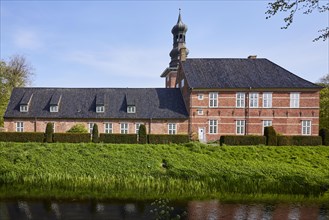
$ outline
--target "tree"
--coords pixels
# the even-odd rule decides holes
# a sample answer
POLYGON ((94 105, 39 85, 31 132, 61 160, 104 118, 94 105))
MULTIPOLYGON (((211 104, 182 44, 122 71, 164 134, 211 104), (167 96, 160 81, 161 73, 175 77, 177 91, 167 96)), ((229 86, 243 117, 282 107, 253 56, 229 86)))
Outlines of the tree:
POLYGON ((99 141, 99 135, 98 128, 97 124, 94 124, 92 132, 92 142, 94 143, 98 143, 99 141))
POLYGON ((45 133, 45 142, 50 143, 54 142, 53 141, 53 134, 54 132, 53 123, 47 123, 45 133))
POLYGON ((329 129, 329 72, 328 74, 320 79, 318 84, 324 87, 320 92, 320 123, 319 127, 321 128, 325 128, 329 129))
POLYGON ((22 87, 30 85, 32 81, 32 76, 34 75, 33 71, 33 67, 29 64, 24 56, 18 55, 13 55, 7 63, 0 59, 0 126, 4 125, 3 124, 3 116, 7 107, 12 90, 16 87, 22 87))
POLYGON ((142 124, 139 126, 138 137, 138 143, 141 144, 146 144, 147 142, 147 135, 146 128, 144 124, 142 124))
MULTIPOLYGON (((276 1, 272 3, 268 3, 268 9, 265 14, 269 15, 266 19, 270 18, 275 15, 279 12, 287 12, 288 14, 289 15, 284 18, 285 26, 281 27, 283 29, 287 29, 293 22, 293 20, 296 14, 296 12, 300 11, 304 14, 310 14, 314 12, 322 13, 326 13, 329 9, 329 2, 327 1, 313 0, 274 0, 276 1)), ((328 40, 329 34, 329 27, 325 27, 324 29, 319 30, 320 36, 316 37, 313 41, 317 41, 321 39, 324 41, 328 40)))
POLYGON ((73 126, 66 132, 69 133, 88 133, 88 131, 84 125, 82 124, 77 124, 73 126))

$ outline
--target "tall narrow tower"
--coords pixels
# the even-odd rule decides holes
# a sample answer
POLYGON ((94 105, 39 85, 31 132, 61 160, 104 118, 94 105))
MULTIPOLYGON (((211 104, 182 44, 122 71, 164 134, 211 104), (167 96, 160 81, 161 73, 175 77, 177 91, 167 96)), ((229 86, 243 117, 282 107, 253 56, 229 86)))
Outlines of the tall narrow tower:
POLYGON ((171 60, 169 64, 169 67, 166 68, 161 75, 161 77, 166 77, 166 83, 165 81, 166 88, 174 88, 176 84, 177 71, 180 59, 181 59, 181 48, 185 48, 185 53, 186 57, 188 55, 188 51, 186 47, 186 33, 188 29, 187 27, 188 26, 183 23, 180 8, 179 10, 179 14, 177 22, 174 26, 171 31, 173 35, 173 47, 170 53, 171 60))

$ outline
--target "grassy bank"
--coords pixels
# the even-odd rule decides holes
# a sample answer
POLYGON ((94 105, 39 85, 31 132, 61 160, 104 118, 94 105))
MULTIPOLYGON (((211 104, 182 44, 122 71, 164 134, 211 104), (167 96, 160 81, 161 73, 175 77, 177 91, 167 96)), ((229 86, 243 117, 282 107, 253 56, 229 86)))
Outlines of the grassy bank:
POLYGON ((0 143, 0 197, 32 195, 68 197, 87 196, 102 198, 113 197, 136 197, 153 198, 161 196, 171 198, 177 197, 192 198, 207 198, 230 193, 249 194, 285 194, 329 197, 328 193, 329 185, 329 147, 248 147, 210 146, 198 144, 174 145, 121 145, 99 144, 70 144, 0 143))

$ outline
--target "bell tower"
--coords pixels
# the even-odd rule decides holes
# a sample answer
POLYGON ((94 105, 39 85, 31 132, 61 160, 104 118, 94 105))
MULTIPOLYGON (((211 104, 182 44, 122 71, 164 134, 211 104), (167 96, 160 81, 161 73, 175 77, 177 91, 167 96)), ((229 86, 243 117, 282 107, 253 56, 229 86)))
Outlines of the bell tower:
POLYGON ((186 46, 186 33, 188 29, 187 25, 183 24, 181 13, 181 9, 179 9, 179 14, 178 19, 176 25, 174 25, 171 31, 171 32, 173 36, 173 47, 169 54, 171 58, 169 65, 170 66, 166 68, 161 75, 161 77, 165 77, 166 79, 166 83, 165 81, 166 88, 175 88, 176 83, 177 71, 180 59, 181 59, 181 49, 184 48, 184 61, 189 52, 186 46))

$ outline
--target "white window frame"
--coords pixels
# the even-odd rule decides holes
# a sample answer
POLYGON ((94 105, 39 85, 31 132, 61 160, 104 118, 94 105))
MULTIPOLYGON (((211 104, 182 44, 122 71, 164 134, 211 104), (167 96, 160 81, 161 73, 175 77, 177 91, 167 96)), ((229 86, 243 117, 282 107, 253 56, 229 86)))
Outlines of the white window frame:
POLYGON ((302 127, 301 134, 304 135, 309 135, 313 134, 311 132, 312 123, 311 120, 302 120, 302 127))
POLYGON ((209 120, 209 134, 217 134, 218 132, 218 120, 209 120))
POLYGON ((236 107, 239 108, 245 108, 245 93, 243 92, 239 92, 237 93, 236 94, 236 107))
POLYGON ((199 115, 203 115, 203 109, 197 109, 197 114, 199 115))
POLYGON ((168 134, 173 135, 175 135, 177 132, 177 127, 176 123, 168 123, 168 134))
POLYGON ((28 112, 29 107, 27 106, 29 105, 20 105, 20 112, 28 112))
POLYGON ((265 127, 269 127, 272 126, 272 120, 263 120, 263 127, 262 132, 264 135, 264 129, 265 127))
POLYGON ((136 113, 136 106, 127 106, 127 113, 136 113))
POLYGON ((218 93, 216 92, 210 92, 209 95, 209 106, 210 108, 214 108, 218 107, 218 93))
POLYGON ((236 123, 236 135, 245 135, 245 120, 237 120, 236 123))
POLYGON ((53 105, 51 106, 50 107, 50 112, 58 112, 58 105, 53 105))
POLYGON ((139 130, 139 128, 142 123, 135 123, 135 133, 138 134, 139 130))
POLYGON ((263 95, 263 101, 262 99, 263 103, 263 108, 272 108, 272 93, 268 92, 264 92, 263 95))
POLYGON ((108 133, 109 134, 113 133, 113 124, 111 123, 104 123, 104 133, 108 133))
POLYGON ((129 132, 129 124, 127 123, 120 123, 120 133, 123 134, 128 134, 129 132))
POLYGON ((103 105, 98 105, 100 106, 96 106, 96 113, 103 113, 105 110, 105 106, 103 105))
POLYGON ((21 122, 16 122, 16 132, 24 132, 24 122, 23 122, 19 121, 21 122))
POLYGON ((300 93, 293 92, 295 93, 290 93, 290 108, 299 108, 300 102, 300 93))
POLYGON ((184 79, 182 79, 181 82, 181 88, 183 88, 185 84, 184 81, 184 79))
POLYGON ((249 107, 252 108, 258 108, 258 106, 259 94, 254 92, 250 93, 249 94, 249 107))
POLYGON ((90 134, 92 134, 94 125, 95 123, 90 122, 89 124, 88 122, 88 130, 90 134))
POLYGON ((203 100, 204 99, 204 95, 203 94, 199 94, 197 95, 198 99, 199 100, 203 100))

